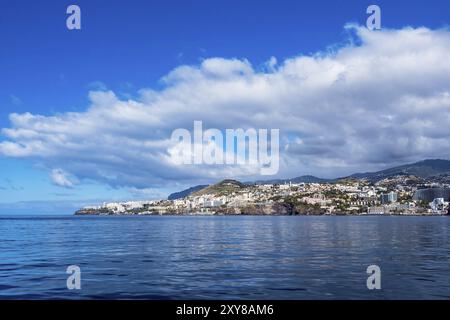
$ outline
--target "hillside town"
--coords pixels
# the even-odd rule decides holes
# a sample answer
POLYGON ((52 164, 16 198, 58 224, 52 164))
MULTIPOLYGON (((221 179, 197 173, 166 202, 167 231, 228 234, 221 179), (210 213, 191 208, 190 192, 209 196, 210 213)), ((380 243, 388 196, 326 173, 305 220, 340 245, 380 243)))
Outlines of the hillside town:
POLYGON ((104 203, 98 206, 86 207, 76 212, 76 215, 448 215, 449 208, 450 185, 446 183, 439 183, 428 181, 412 176, 396 176, 373 183, 365 179, 344 179, 332 182, 293 183, 292 181, 281 183, 244 184, 234 180, 225 180, 215 185, 209 186, 181 198, 170 200, 135 201, 115 203, 104 203))

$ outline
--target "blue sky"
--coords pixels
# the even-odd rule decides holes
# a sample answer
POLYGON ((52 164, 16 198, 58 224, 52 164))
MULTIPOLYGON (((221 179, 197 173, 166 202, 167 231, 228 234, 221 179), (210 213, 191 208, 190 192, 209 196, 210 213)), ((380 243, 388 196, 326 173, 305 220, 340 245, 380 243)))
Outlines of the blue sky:
MULTIPOLYGON (((197 65, 211 57, 247 59, 256 70, 274 56, 280 61, 300 55, 310 55, 348 40, 349 31, 343 28, 348 23, 364 25, 367 18, 366 9, 369 4, 378 4, 382 8, 382 28, 398 29, 408 26, 435 29, 447 26, 449 21, 450 5, 449 1, 361 1, 357 0, 313 1, 137 1, 105 1, 101 0, 77 1, 48 0, 36 2, 17 0, 0 3, 0 128, 11 128, 9 115, 13 113, 29 113, 48 117, 69 112, 82 113, 91 105, 89 91, 113 91, 119 100, 137 99, 140 89, 149 88, 157 91, 165 88, 160 79, 180 65, 197 65), (82 14, 82 31, 68 31, 65 24, 66 9, 69 4, 79 4, 82 14)), ((149 189, 142 193, 143 185, 123 184, 115 185, 85 174, 74 174, 79 183, 69 188, 55 185, 49 175, 50 166, 44 160, 37 161, 33 156, 21 158, 4 156, 0 154, 0 213, 8 210, 8 204, 16 202, 45 201, 67 201, 79 204, 111 199, 145 198, 178 190, 182 185, 148 184, 149 189)), ((299 170, 298 174, 308 174, 307 170, 299 170)), ((9 140, 1 134, 0 142, 9 140)), ((183 185, 189 185, 192 181, 186 180, 183 185)))

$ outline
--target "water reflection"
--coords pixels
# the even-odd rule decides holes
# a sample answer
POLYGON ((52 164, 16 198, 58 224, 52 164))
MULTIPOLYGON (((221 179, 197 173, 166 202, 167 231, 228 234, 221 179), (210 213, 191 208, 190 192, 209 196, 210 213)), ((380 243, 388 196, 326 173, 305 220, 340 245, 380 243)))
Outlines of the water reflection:
POLYGON ((0 298, 70 298, 227 299, 373 299, 450 298, 450 279, 448 272, 450 248, 449 241, 450 220, 446 217, 190 217, 114 217, 0 218, 0 298), (66 277, 65 268, 72 263, 82 268, 82 291, 67 291, 65 285, 66 277), (366 267, 372 264, 378 264, 382 270, 382 291, 369 291, 366 287, 366 267))

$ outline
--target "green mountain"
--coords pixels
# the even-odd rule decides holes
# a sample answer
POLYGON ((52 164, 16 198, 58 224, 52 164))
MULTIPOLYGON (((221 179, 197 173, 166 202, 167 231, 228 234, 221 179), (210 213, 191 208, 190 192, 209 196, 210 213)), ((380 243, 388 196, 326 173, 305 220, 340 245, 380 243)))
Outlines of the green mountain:
POLYGON ((348 177, 352 178, 363 179, 367 179, 371 181, 377 181, 381 180, 395 176, 402 175, 411 175, 422 178, 427 178, 444 174, 450 174, 450 161, 448 160, 434 159, 436 160, 426 160, 410 164, 403 165, 379 171, 375 172, 357 173, 348 177))
POLYGON ((168 200, 173 200, 183 198, 191 195, 196 196, 207 194, 211 194, 226 195, 242 189, 246 187, 246 185, 236 180, 227 179, 213 185, 200 185, 169 195, 168 200))
POLYGON ((310 175, 304 175, 302 176, 297 177, 290 179, 280 179, 264 180, 260 180, 253 182, 245 183, 248 184, 258 184, 256 185, 265 184, 283 184, 291 182, 294 183, 323 183, 335 181, 332 179, 326 179, 320 178, 310 175))
POLYGON ((196 192, 195 192, 191 195, 198 196, 206 194, 227 195, 240 190, 246 187, 246 185, 236 180, 227 179, 196 192))
POLYGON ((198 185, 196 186, 195 186, 179 192, 173 193, 168 196, 168 200, 172 200, 181 199, 186 197, 209 186, 210 185, 198 185))

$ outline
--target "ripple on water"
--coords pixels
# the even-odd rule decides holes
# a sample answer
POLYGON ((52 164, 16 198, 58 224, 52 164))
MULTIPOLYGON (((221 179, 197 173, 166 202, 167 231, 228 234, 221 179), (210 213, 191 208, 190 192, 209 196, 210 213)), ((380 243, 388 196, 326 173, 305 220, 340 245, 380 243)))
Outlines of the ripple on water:
POLYGON ((38 217, 2 220, 0 224, 0 254, 2 258, 0 265, 0 297, 6 299, 256 299, 322 299, 369 298, 401 299, 428 298, 448 299, 450 290, 448 267, 450 263, 450 220, 430 217, 406 217, 400 220, 387 217, 269 217, 70 217, 43 219, 38 217), (366 267, 377 263, 382 269, 383 295, 367 291, 365 284, 367 278, 366 267), (66 267, 77 264, 82 270, 82 290, 77 293, 66 289, 66 267))

